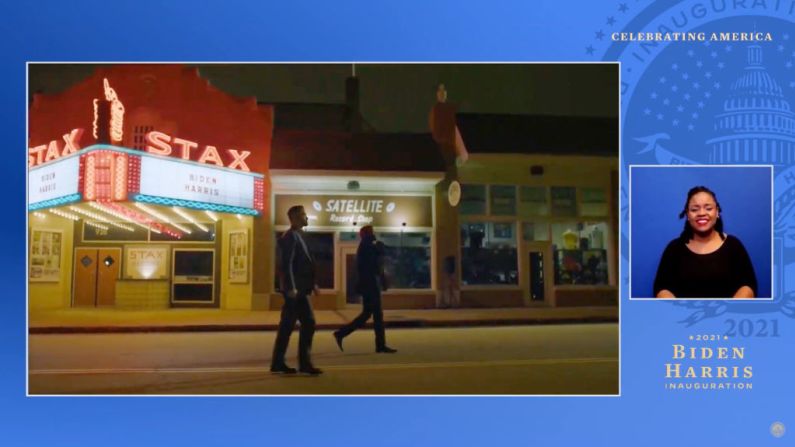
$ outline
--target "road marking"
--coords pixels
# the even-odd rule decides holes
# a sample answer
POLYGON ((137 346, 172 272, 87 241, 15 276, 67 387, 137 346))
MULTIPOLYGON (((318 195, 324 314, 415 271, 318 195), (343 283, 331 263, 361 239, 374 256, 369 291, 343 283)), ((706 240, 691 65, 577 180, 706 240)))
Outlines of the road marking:
MULTIPOLYGON (((367 364, 322 366, 324 371, 379 370, 450 368, 491 367, 510 366, 529 366, 567 364, 609 363, 617 363, 618 359, 614 357, 599 357, 594 358, 505 360, 483 361, 466 361, 393 364, 367 364)), ((261 366, 254 367, 214 367, 192 368, 100 368, 78 369, 46 369, 30 370, 29 375, 91 375, 114 374, 183 374, 212 373, 269 373, 269 367, 261 366)))

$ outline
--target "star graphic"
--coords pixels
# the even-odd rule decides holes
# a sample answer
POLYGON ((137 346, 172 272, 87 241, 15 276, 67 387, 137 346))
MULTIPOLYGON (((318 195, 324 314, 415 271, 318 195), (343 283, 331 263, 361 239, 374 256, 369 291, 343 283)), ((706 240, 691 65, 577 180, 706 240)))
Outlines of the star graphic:
POLYGON ((717 57, 717 53, 716 51, 712 51, 710 54, 710 55, 712 58, 716 58, 717 57))
POLYGON ((603 39, 605 35, 602 30, 599 30, 595 32, 595 38, 598 40, 603 40, 603 39))
POLYGON ((618 10, 623 13, 627 13, 626 12, 629 8, 627 4, 625 3, 621 3, 619 6, 618 10))
POLYGON ((689 57, 693 57, 694 55, 695 54, 693 50, 689 50, 688 49, 687 54, 689 57))
POLYGON ((614 17, 612 16, 611 16, 606 19, 607 26, 608 25, 612 26, 616 21, 614 17))
POLYGON ((671 89, 673 92, 677 92, 678 90, 678 86, 674 85, 671 88, 671 89))
POLYGON ((674 126, 678 126, 679 122, 679 120, 675 119, 672 121, 672 125, 674 126))
POLYGON ((663 100, 663 104, 666 105, 666 106, 670 104, 670 100, 667 98, 666 98, 663 100))
POLYGON ((704 94, 705 99, 706 98, 710 98, 711 97, 711 93, 708 91, 707 90, 704 94))
POLYGON ((697 60, 696 66, 700 68, 703 66, 703 63, 700 59, 698 62, 697 60))
POLYGON ((694 89, 698 90, 700 88, 700 84, 698 82, 694 82, 692 86, 693 86, 694 89))
POLYGON ((791 61, 789 61, 785 64, 786 68, 792 68, 793 64, 793 62, 791 61))
POLYGON ((664 115, 660 113, 659 112, 656 116, 658 120, 662 120, 664 117, 664 115))
POLYGON ((675 63, 671 66, 672 70, 677 71, 678 69, 678 64, 675 63))
POLYGON ((697 103, 699 108, 704 108, 704 104, 705 105, 703 101, 700 101, 697 103))
POLYGON ((688 93, 687 93, 683 96, 685 100, 689 100, 691 97, 692 96, 688 93))
POLYGON ((647 109, 644 109, 644 113, 645 115, 649 115, 651 114, 651 110, 649 108, 645 108, 647 109))
POLYGON ((656 99, 658 96, 656 92, 652 92, 650 96, 651 98, 652 99, 656 99))
POLYGON ((694 131, 694 127, 693 124, 688 124, 688 130, 692 131, 693 129, 694 131))
POLYGON ((785 48, 784 45, 780 44, 777 48, 779 52, 783 52, 785 48))
POLYGON ((693 114, 691 115, 693 119, 697 119, 699 116, 700 115, 696 112, 693 112, 695 113, 691 113, 693 114))
POLYGON ((686 80, 689 79, 689 74, 685 72, 685 73, 682 74, 682 79, 686 80))
POLYGON ((703 43, 704 46, 709 47, 711 44, 712 43, 708 40, 705 40, 703 43))
POLYGON ((722 62, 720 62, 717 64, 718 68, 723 69, 725 66, 726 65, 722 62))
POLYGON ((678 112, 682 112, 684 111, 684 107, 682 105, 678 105, 680 106, 677 106, 677 110, 678 112))
POLYGON ((713 85, 714 88, 716 89, 720 89, 720 85, 721 86, 719 82, 715 82, 713 85))
POLYGON ((732 46, 730 45, 726 45, 725 50, 727 52, 731 52, 732 50, 732 46))
POLYGON ((660 83, 665 83, 667 79, 663 76, 664 77, 660 77, 659 80, 660 83))
POLYGON ((710 72, 706 72, 704 76, 706 77, 704 78, 710 79, 712 77, 712 73, 710 72))
POLYGON ((789 85, 791 88, 795 88, 795 81, 791 81, 789 84, 789 85))
POLYGON ((589 45, 585 50, 588 55, 593 55, 595 50, 593 46, 591 45, 589 45))
POLYGON ((790 33, 786 33, 782 35, 784 41, 785 40, 789 40, 790 35, 788 34, 790 33))

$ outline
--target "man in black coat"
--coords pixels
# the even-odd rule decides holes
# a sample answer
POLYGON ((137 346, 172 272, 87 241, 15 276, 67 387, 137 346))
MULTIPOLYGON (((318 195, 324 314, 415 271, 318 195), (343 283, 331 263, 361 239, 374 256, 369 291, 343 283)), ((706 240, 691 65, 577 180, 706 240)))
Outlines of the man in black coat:
POLYGON ((343 339, 357 329, 363 326, 372 315, 373 315, 376 353, 394 353, 398 351, 386 346, 381 297, 381 290, 387 290, 385 277, 383 271, 384 244, 376 240, 372 226, 368 225, 361 228, 360 235, 361 240, 358 248, 356 257, 358 280, 357 290, 363 297, 363 311, 347 325, 333 333, 340 350, 343 350, 343 339))
POLYGON ((310 353, 315 326, 315 320, 309 297, 312 293, 317 294, 318 290, 315 280, 315 264, 302 228, 308 225, 307 215, 302 205, 289 208, 288 215, 292 227, 282 235, 278 242, 279 256, 279 274, 282 294, 284 298, 278 332, 274 346, 271 367, 271 373, 295 374, 296 370, 285 363, 285 356, 290 336, 297 320, 301 323, 298 348, 299 372, 317 376, 323 372, 311 364, 310 353))

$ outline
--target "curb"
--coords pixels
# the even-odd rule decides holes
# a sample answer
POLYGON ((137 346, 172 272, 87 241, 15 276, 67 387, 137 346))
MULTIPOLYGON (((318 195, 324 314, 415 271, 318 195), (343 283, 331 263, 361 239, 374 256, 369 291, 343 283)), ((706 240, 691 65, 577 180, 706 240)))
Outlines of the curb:
MULTIPOLYGON (((87 334, 110 333, 162 333, 185 332, 239 332, 274 331, 278 330, 278 324, 189 324, 185 325, 121 326, 53 326, 29 327, 28 334, 87 334)), ((583 317, 577 318, 542 319, 537 318, 493 319, 443 321, 423 320, 411 320, 389 321, 385 322, 386 328, 440 328, 535 325, 576 324, 603 323, 618 323, 618 318, 612 317, 583 317)), ((317 330, 329 330, 341 328, 343 324, 324 323, 315 325, 317 330)), ((368 323, 364 328, 372 328, 372 323, 368 323)))

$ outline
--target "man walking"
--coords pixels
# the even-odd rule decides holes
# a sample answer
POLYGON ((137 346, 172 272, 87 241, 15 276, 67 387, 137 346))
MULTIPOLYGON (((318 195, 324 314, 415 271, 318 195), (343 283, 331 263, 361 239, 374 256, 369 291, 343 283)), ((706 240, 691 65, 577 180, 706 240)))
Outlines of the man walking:
POLYGON ((344 327, 333 333, 336 342, 339 348, 343 351, 343 339, 362 326, 373 316, 375 336, 375 352, 380 353, 397 353, 396 349, 391 348, 386 345, 385 332, 381 299, 381 290, 387 290, 386 280, 383 270, 384 246, 381 242, 377 241, 372 226, 368 225, 361 228, 360 233, 360 244, 357 250, 356 260, 358 277, 357 291, 363 295, 363 310, 357 317, 344 327))
POLYGON ((285 363, 285 355, 290 337, 297 319, 300 323, 298 354, 299 372, 311 375, 320 375, 322 371, 312 365, 310 355, 312 340, 315 328, 315 321, 309 297, 311 293, 317 294, 318 290, 315 280, 315 265, 302 228, 308 225, 307 214, 302 206, 293 206, 287 212, 292 227, 278 240, 279 256, 279 273, 281 289, 284 300, 278 332, 274 346, 271 367, 271 373, 293 374, 297 371, 285 363))

